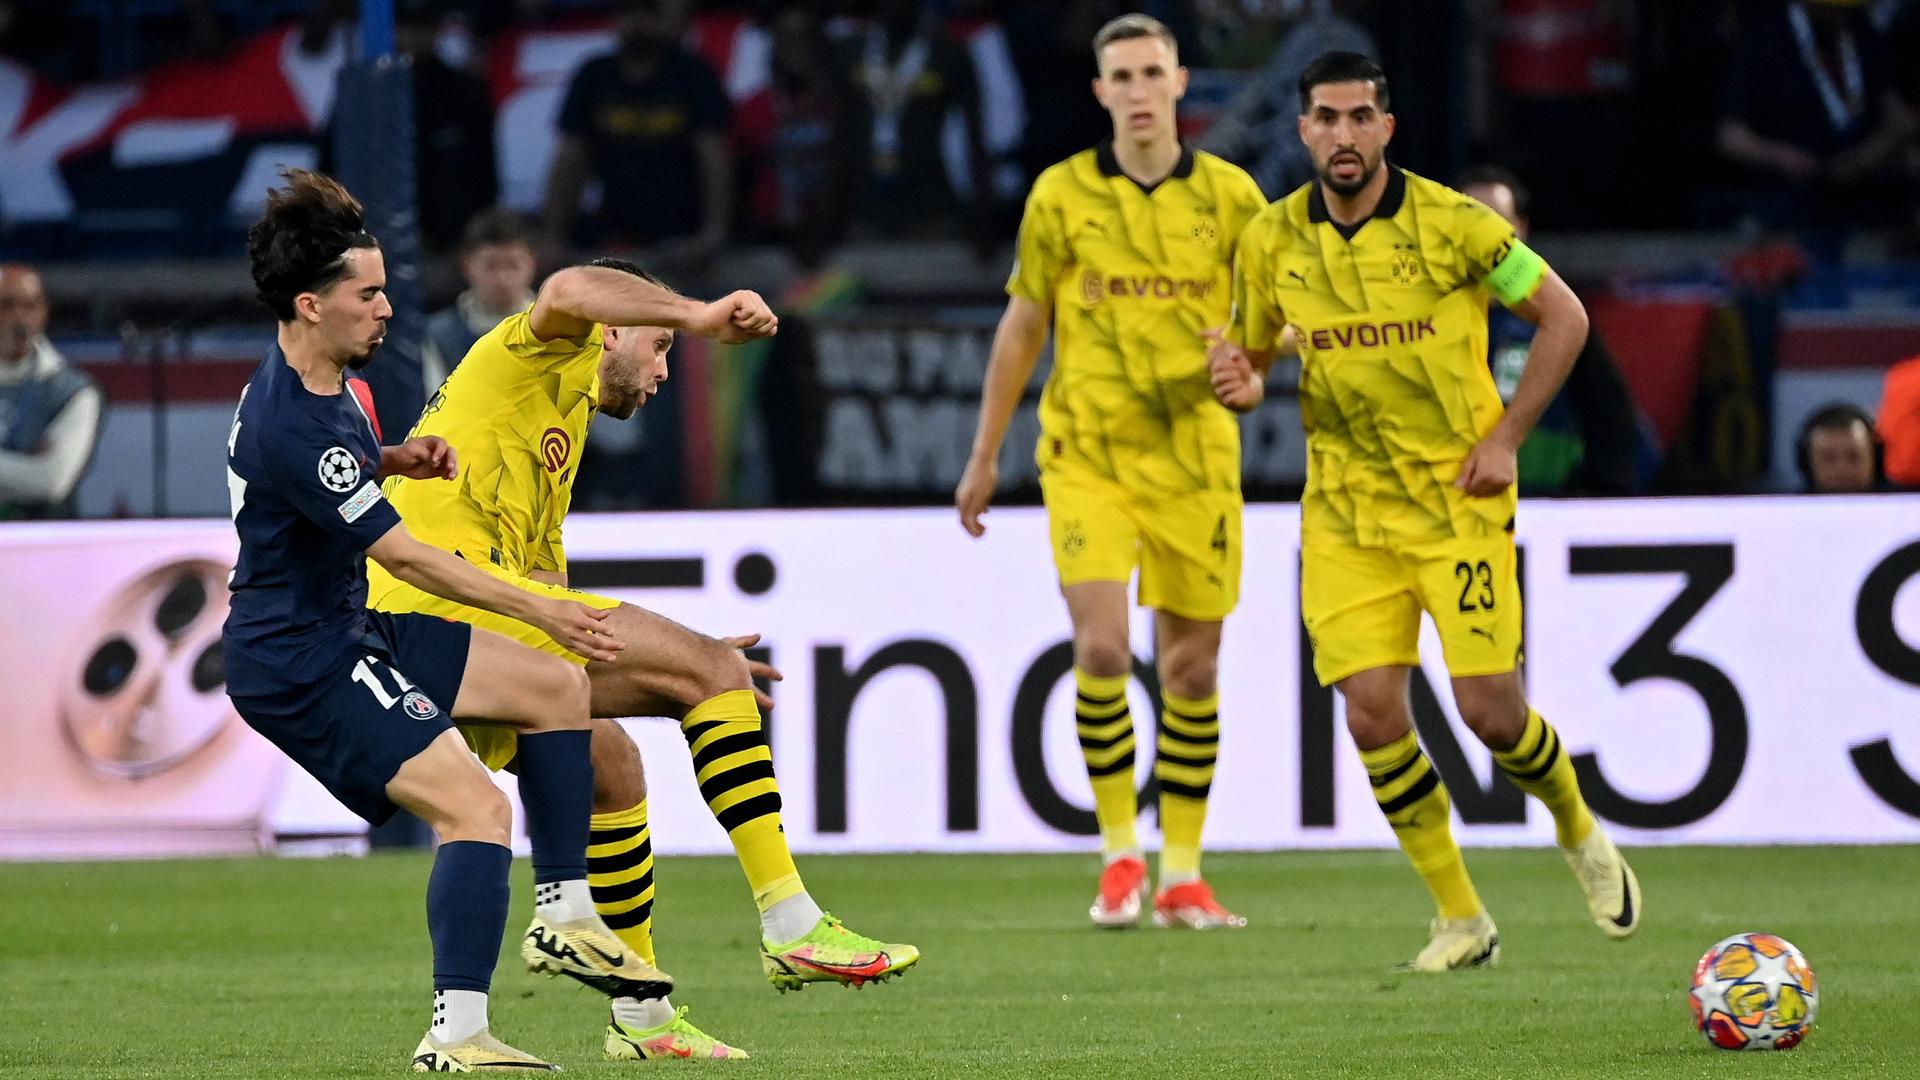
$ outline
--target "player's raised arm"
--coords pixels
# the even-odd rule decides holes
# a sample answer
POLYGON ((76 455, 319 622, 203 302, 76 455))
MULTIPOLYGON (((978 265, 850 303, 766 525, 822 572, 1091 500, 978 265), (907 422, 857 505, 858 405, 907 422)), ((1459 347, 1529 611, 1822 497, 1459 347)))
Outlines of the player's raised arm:
POLYGON ((596 324, 614 326, 652 326, 683 330, 726 343, 737 343, 773 335, 779 322, 762 297, 751 291, 739 290, 711 303, 685 297, 646 275, 608 266, 586 265, 566 268, 551 275, 542 286, 529 317, 530 328, 540 340, 584 340, 596 324))
POLYGON ((963 528, 973 537, 982 536, 986 528, 979 519, 986 511, 997 481, 997 458, 1011 420, 1020 403, 1046 339, 1049 321, 1048 310, 1024 295, 1011 296, 996 330, 983 388, 982 401, 970 458, 954 496, 963 528))
POLYGON ((367 555, 398 579, 441 598, 491 611, 538 627, 573 652, 590 660, 613 661, 625 643, 611 637, 603 625, 608 613, 580 603, 553 599, 520 589, 471 566, 461 558, 415 539, 402 524, 395 524, 367 549, 367 555))

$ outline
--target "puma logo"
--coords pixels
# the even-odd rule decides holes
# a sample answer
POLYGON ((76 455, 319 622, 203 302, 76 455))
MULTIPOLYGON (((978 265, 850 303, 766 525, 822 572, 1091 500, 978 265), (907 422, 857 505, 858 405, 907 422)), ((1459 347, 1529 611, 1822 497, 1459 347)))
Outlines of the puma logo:
POLYGON ((1107 235, 1108 230, 1105 224, 1095 219, 1088 219, 1085 224, 1085 227, 1099 231, 1103 236, 1107 235))
POLYGON ((1296 270, 1290 269, 1286 271, 1287 276, 1294 278, 1299 281, 1303 287, 1308 284, 1307 279, 1303 274, 1296 270))

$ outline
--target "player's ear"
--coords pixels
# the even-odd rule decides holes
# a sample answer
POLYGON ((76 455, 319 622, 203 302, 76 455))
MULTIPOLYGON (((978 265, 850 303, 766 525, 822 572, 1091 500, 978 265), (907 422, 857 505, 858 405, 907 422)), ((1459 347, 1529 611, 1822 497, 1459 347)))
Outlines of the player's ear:
POLYGON ((293 300, 294 312, 297 318, 307 322, 318 322, 320 318, 319 307, 319 294, 311 291, 297 293, 293 300))
POLYGON ((1189 77, 1189 68, 1179 65, 1176 69, 1174 96, 1174 100, 1178 101, 1183 99, 1188 89, 1189 77))
POLYGON ((1107 106, 1104 83, 1100 77, 1096 76, 1091 82, 1091 87, 1093 95, 1098 103, 1104 108, 1107 106))

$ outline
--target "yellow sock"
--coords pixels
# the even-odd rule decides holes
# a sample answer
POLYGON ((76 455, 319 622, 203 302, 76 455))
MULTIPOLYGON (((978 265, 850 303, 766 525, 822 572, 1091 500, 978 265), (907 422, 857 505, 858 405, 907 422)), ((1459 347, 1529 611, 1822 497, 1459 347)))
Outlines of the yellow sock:
POLYGON ((1135 737, 1126 697, 1127 676, 1097 677, 1075 668, 1077 733, 1095 798, 1095 811, 1101 833, 1103 851, 1109 855, 1139 847, 1135 825, 1139 808, 1137 791, 1134 785, 1135 737))
POLYGON ((781 817, 782 804, 768 746, 752 690, 742 689, 722 693, 693 707, 682 720, 682 731, 690 746, 701 794, 720 824, 727 830, 760 911, 805 890, 783 832, 781 817))
POLYGON ((1495 761, 1518 788, 1541 801, 1554 816, 1558 844, 1564 848, 1571 848, 1584 841, 1593 829, 1594 820, 1579 790, 1576 773, 1556 731, 1535 711, 1530 708, 1525 729, 1512 750, 1494 755, 1495 761))
POLYGON ((1163 882, 1189 880, 1199 876, 1202 832, 1217 759, 1219 732, 1218 693, 1199 699, 1187 699, 1163 693, 1164 709, 1160 716, 1154 769, 1160 792, 1160 813, 1163 844, 1160 862, 1163 882))
POLYGON ((1360 755, 1373 787, 1373 793, 1408 858, 1429 889, 1443 918, 1470 918, 1482 912, 1482 904, 1468 876, 1461 851, 1450 833, 1450 798, 1438 774, 1421 750, 1411 731, 1399 740, 1374 750, 1361 750, 1360 755))
POLYGON ((628 810, 593 815, 590 820, 588 858, 588 880, 595 907, 608 927, 649 964, 656 962, 651 932, 653 899, 655 894, 654 865, 647 814, 647 803, 644 799, 628 810))

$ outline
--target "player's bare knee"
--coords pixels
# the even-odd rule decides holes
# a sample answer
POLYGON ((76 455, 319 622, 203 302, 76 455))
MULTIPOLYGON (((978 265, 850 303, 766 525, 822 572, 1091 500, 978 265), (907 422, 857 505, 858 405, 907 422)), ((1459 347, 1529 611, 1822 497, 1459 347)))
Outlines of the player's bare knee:
POLYGON ((1526 728, 1528 709, 1525 699, 1514 695, 1489 693, 1477 695, 1455 696, 1463 721, 1487 747, 1498 752, 1510 751, 1518 742, 1526 728))
POLYGON ((1133 659, 1125 639, 1088 635, 1076 635, 1074 646, 1074 663, 1076 668, 1099 679, 1130 675, 1133 659))
POLYGON ((602 719, 593 721, 590 749, 594 776, 593 813, 615 813, 630 809, 646 798, 647 792, 642 761, 637 746, 617 721, 602 719))
POLYGON ((1357 747, 1363 750, 1377 749, 1393 742, 1411 731, 1411 716, 1405 700, 1398 695, 1376 687, 1365 687, 1343 692, 1347 727, 1357 747))
POLYGON ((1193 650, 1188 654, 1176 654, 1168 657, 1160 672, 1162 688, 1166 693, 1182 698, 1194 700, 1208 698, 1216 692, 1218 672, 1217 657, 1202 650, 1193 650))
POLYGON ((463 840, 509 845, 511 840, 512 813, 511 805, 503 793, 483 776, 466 779, 442 793, 427 821, 442 843, 463 840))
POLYGON ((700 670, 694 674, 695 691, 700 697, 688 705, 728 692, 752 688, 752 679, 747 660, 742 652, 716 639, 705 640, 699 652, 700 670))

